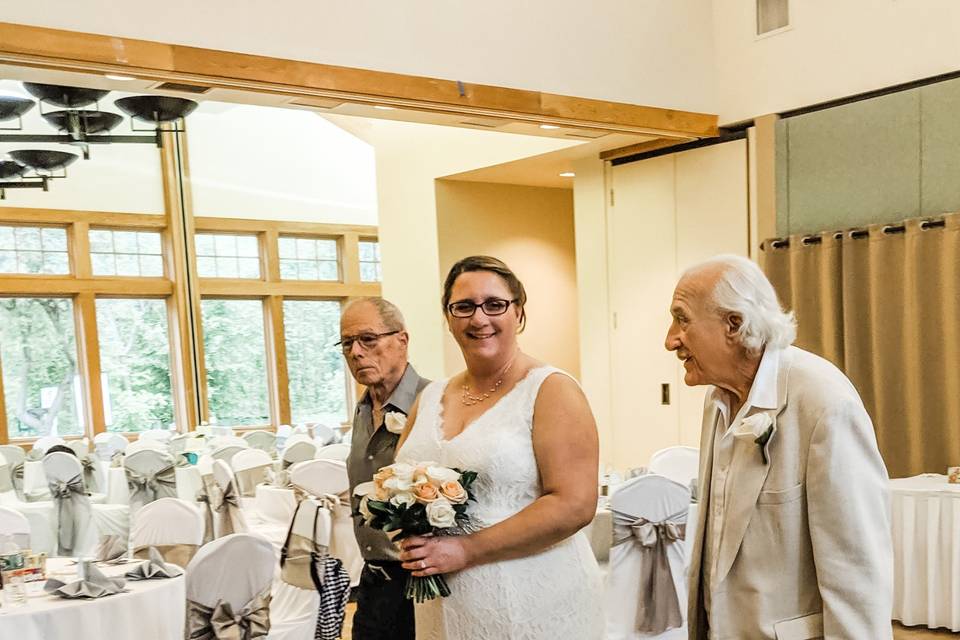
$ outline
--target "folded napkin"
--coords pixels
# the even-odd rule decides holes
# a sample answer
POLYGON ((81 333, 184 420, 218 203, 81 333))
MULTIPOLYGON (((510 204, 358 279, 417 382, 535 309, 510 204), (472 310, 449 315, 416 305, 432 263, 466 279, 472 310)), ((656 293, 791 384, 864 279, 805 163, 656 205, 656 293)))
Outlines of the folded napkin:
POLYGON ((128 544, 125 536, 115 535, 107 535, 102 537, 98 546, 95 552, 96 561, 109 561, 118 560, 124 557, 128 551, 128 544))
POLYGON ((141 563, 136 567, 126 573, 126 578, 133 581, 160 578, 170 578, 177 577, 183 574, 183 570, 175 565, 169 565, 165 563, 159 551, 154 547, 149 547, 149 559, 141 563))
POLYGON ((78 580, 68 584, 55 579, 48 579, 44 587, 44 591, 66 598, 97 598, 123 592, 125 588, 125 580, 121 578, 109 578, 105 576, 95 566, 90 565, 87 570, 87 578, 83 580, 78 580))

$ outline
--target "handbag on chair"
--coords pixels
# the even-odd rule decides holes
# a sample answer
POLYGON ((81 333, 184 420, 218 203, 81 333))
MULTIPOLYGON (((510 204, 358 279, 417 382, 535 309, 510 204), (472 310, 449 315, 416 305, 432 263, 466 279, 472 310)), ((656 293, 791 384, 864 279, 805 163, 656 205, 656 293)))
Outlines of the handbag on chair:
POLYGON ((299 503, 292 519, 281 553, 281 579, 286 583, 299 588, 321 591, 323 583, 324 559, 328 553, 330 534, 332 527, 331 501, 339 502, 337 498, 329 496, 322 499, 306 498, 299 503))

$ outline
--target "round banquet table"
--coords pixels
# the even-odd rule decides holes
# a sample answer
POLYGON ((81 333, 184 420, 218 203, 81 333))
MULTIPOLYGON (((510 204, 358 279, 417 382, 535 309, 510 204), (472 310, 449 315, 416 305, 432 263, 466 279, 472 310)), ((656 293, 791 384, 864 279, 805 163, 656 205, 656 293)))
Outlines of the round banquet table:
POLYGON ((960 631, 960 484, 948 484, 946 475, 923 474, 918 476, 891 480, 893 550, 894 548, 894 597, 893 618, 908 626, 921 625, 931 628, 946 627, 955 632, 960 631))
MULTIPOLYGON (((5 602, 0 611, 0 638, 15 638, 19 640, 72 640, 83 638, 102 640, 181 640, 184 636, 185 601, 185 583, 182 575, 175 578, 126 582, 126 592, 94 599, 67 599, 42 592, 28 597, 28 604, 18 607, 8 607, 5 602)), ((52 558, 47 561, 47 574, 68 583, 75 579, 75 569, 70 558, 52 558)), ((135 561, 120 565, 97 565, 101 572, 110 577, 121 576, 137 565, 135 561)))

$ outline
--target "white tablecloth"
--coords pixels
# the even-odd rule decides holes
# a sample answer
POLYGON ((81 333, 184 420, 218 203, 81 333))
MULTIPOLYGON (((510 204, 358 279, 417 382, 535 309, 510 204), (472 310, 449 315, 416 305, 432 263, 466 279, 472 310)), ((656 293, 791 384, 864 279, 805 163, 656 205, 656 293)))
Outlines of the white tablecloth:
POLYGON ((946 627, 955 632, 960 631, 960 485, 947 483, 946 475, 924 474, 919 476, 891 480, 892 514, 894 558, 894 598, 893 619, 908 625, 923 625, 931 628, 946 627))
MULTIPOLYGON (((29 597, 25 607, 0 607, 0 637, 21 640, 76 640, 80 639, 113 640, 180 640, 184 637, 185 591, 184 576, 175 578, 127 582, 127 592, 92 600, 70 600, 43 593, 29 597)), ((101 571, 110 576, 121 575, 137 565, 130 563, 118 566, 100 565, 101 571)), ((51 558, 47 562, 48 573, 68 570, 69 559, 51 558)), ((67 576, 53 576, 68 582, 67 576)))

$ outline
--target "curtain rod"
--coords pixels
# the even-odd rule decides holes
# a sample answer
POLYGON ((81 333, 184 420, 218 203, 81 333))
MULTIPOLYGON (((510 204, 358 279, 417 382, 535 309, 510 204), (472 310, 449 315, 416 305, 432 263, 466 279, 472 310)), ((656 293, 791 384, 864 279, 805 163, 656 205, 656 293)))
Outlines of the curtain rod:
MULTIPOLYGON (((847 235, 852 239, 861 239, 869 236, 869 230, 861 228, 855 228, 844 231, 833 232, 833 239, 838 240, 847 235)), ((761 250, 765 251, 768 245, 773 249, 784 249, 790 247, 790 237, 786 238, 777 238, 769 239, 761 243, 761 250)), ((927 230, 935 228, 944 228, 946 223, 944 218, 938 219, 929 219, 921 221, 919 226, 921 230, 927 230)), ((821 244, 823 238, 819 233, 799 237, 801 244, 805 246, 821 244)), ((906 225, 902 223, 882 227, 882 233, 889 235, 897 234, 906 232, 906 225)))

